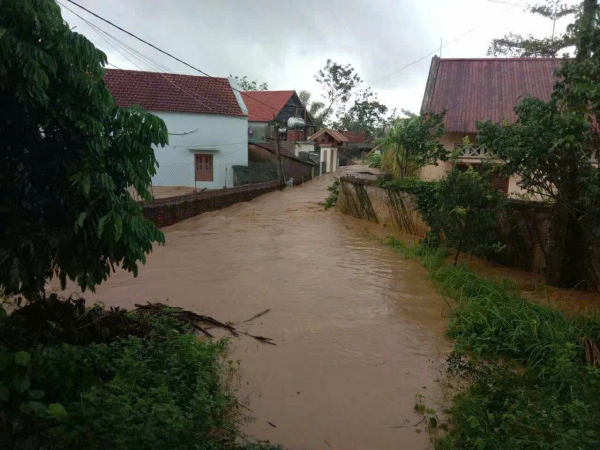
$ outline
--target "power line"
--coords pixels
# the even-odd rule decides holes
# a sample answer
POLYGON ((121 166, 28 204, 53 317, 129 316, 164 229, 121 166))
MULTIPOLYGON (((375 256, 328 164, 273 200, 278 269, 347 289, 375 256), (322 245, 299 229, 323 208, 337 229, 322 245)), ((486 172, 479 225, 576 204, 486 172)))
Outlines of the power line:
MULTIPOLYGON (((82 20, 97 34, 124 58, 140 70, 144 70, 119 50, 115 45, 117 45, 124 51, 134 58, 149 66, 151 69, 156 70, 157 67, 162 70, 172 71, 171 69, 153 60, 149 57, 144 55, 116 38, 81 16, 57 0, 57 3, 82 20), (114 46, 107 38, 112 39, 115 44, 114 46)), ((192 98, 204 106, 211 110, 213 109, 207 104, 200 100, 194 93, 187 90, 178 85, 159 71, 157 73, 163 77, 168 82, 178 89, 187 94, 192 98)), ((213 105, 219 106, 218 104, 212 101, 213 105)))
MULTIPOLYGON (((443 48, 456 42, 460 40, 465 36, 481 27, 481 24, 472 28, 465 32, 455 39, 445 44, 440 46, 431 52, 421 58, 414 61, 402 67, 394 72, 379 79, 369 85, 368 88, 394 75, 411 66, 420 62, 439 51, 443 48)), ((521 5, 525 0, 521 0, 518 4, 510 4, 514 6, 512 6, 501 13, 501 15, 521 5)))
MULTIPOLYGON (((91 14, 97 18, 103 21, 134 38, 147 45, 196 71, 210 78, 216 78, 175 56, 170 53, 143 39, 97 14, 72 0, 67 0, 67 1, 91 14)), ((268 107, 278 113, 278 109, 261 101, 242 91, 232 86, 232 89, 268 107)))

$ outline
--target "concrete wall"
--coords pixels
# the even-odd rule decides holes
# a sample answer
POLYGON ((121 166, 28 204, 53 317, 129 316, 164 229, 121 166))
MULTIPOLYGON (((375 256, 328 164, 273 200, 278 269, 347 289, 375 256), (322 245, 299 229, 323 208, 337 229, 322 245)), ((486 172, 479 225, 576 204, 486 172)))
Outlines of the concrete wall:
POLYGON ((401 192, 386 190, 378 186, 375 176, 370 179, 347 176, 340 178, 340 193, 338 199, 338 209, 343 213, 388 227, 398 229, 408 233, 424 237, 429 229, 426 223, 422 220, 421 215, 416 205, 416 199, 413 195, 401 192))
POLYGON ((224 208, 239 202, 248 201, 265 193, 279 189, 281 186, 278 181, 242 186, 232 188, 200 192, 176 197, 172 197, 141 203, 144 216, 151 221, 158 227, 162 227, 174 224, 205 212, 212 211, 224 208))
MULTIPOLYGON (((293 178, 295 185, 298 185, 313 178, 314 174, 314 165, 288 157, 282 154, 283 174, 286 180, 293 178)), ((249 156, 251 163, 258 163, 263 164, 268 163, 272 163, 274 167, 264 166, 267 170, 272 171, 274 169, 276 174, 277 168, 278 160, 276 155, 268 150, 255 146, 251 146, 249 149, 249 156)))
MULTIPOLYGON (((369 177, 359 177, 355 175, 340 177, 340 193, 338 199, 338 208, 343 213, 422 237, 426 235, 429 227, 422 219, 418 209, 416 195, 396 190, 381 189, 376 175, 369 177)), ((498 220, 498 230, 505 248, 495 259, 501 263, 527 270, 538 272, 544 272, 550 248, 552 211, 548 205, 540 202, 516 200, 508 200, 498 220)), ((597 245, 587 245, 580 248, 568 249, 572 253, 567 256, 580 262, 582 283, 578 287, 600 292, 600 250, 597 245)), ((592 242, 591 236, 583 236, 584 242, 592 242)))
MULTIPOLYGON (((427 181, 434 180, 441 178, 453 167, 450 161, 443 162, 439 161, 437 166, 435 165, 428 165, 421 168, 419 175, 420 178, 427 181)), ((452 152, 457 144, 461 144, 465 136, 468 136, 472 143, 476 143, 476 135, 472 134, 452 132, 448 132, 443 134, 439 140, 448 151, 452 152)), ((508 194, 510 196, 518 196, 526 193, 517 184, 519 180, 519 176, 511 176, 509 179, 508 194)), ((480 163, 481 159, 474 159, 472 160, 465 160, 465 162, 470 161, 474 163, 480 163)))
POLYGON ((260 143, 265 143, 267 140, 267 131, 269 124, 266 122, 248 122, 248 127, 251 133, 248 135, 248 139, 253 142, 260 143))
POLYGON ((154 186, 195 186, 194 153, 208 153, 213 155, 213 182, 197 182, 197 188, 219 189, 233 186, 232 165, 247 165, 248 161, 247 143, 248 139, 247 129, 248 125, 247 117, 238 117, 218 115, 151 111, 166 123, 169 133, 169 145, 162 148, 155 148, 155 154, 160 166, 153 180, 154 186), (188 133, 183 136, 176 133, 188 133))
POLYGON ((300 151, 301 152, 313 152, 315 149, 314 143, 309 141, 308 142, 296 141, 295 143, 295 147, 294 151, 296 156, 299 156, 300 151))
POLYGON ((337 147, 321 147, 321 162, 326 162, 326 168, 325 173, 335 172, 338 166, 338 151, 337 147), (331 153, 333 153, 333 165, 332 167, 331 160, 331 153))

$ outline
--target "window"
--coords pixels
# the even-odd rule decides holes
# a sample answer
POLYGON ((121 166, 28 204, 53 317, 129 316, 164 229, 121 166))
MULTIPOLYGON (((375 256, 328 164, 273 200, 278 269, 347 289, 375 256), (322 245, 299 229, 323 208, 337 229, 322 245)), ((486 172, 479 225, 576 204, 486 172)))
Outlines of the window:
POLYGON ((195 181, 213 181, 213 154, 195 154, 195 181))

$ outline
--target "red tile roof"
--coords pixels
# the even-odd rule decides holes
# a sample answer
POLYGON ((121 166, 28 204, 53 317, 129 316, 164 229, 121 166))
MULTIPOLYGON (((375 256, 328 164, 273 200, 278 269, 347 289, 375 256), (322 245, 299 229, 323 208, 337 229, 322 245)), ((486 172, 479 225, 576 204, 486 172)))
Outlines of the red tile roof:
POLYGON ((341 142, 349 142, 348 138, 341 132, 332 129, 326 128, 322 128, 322 129, 318 131, 307 139, 311 140, 315 140, 318 137, 325 133, 327 133, 331 135, 336 141, 341 142))
POLYGON ((489 119, 495 122, 500 122, 505 119, 512 121, 516 119, 514 108, 523 97, 530 95, 546 101, 550 99, 555 79, 553 71, 561 65, 563 59, 524 58, 480 59, 440 59, 434 56, 429 76, 428 84, 420 113, 435 112, 449 110, 445 118, 446 131, 463 132, 477 132, 475 121, 489 119))
POLYGON ((222 78, 127 70, 105 69, 105 83, 119 107, 127 107, 138 105, 149 111, 163 111, 241 116, 245 116, 236 98, 227 78, 222 78))
POLYGON ((294 90, 287 90, 285 91, 250 91, 242 93, 242 96, 248 110, 248 120, 258 122, 268 122, 273 120, 275 115, 280 111, 295 92, 294 90))
POLYGON ((342 134, 348 139, 348 143, 364 143, 368 141, 372 141, 371 137, 367 138, 366 133, 365 131, 357 131, 359 132, 351 131, 341 131, 342 134))

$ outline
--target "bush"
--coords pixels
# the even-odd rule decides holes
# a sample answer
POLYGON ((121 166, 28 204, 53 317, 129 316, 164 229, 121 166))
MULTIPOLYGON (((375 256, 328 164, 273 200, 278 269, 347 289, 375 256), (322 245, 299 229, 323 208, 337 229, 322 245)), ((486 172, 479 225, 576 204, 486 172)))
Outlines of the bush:
POLYGON ((332 184, 327 189, 330 193, 323 203, 319 203, 327 209, 328 209, 337 205, 339 194, 339 188, 340 182, 337 177, 332 184))
POLYGON ((461 266, 453 267, 446 265, 444 251, 406 245, 399 240, 389 240, 392 247, 411 258, 419 258, 428 270, 438 292, 456 301, 447 334, 455 340, 455 353, 449 359, 451 370, 470 381, 469 387, 455 396, 448 413, 451 425, 449 433, 435 441, 436 449, 594 449, 600 448, 600 367, 594 367, 585 349, 587 344, 600 342, 600 321, 597 317, 579 315, 567 317, 555 309, 526 301, 520 297, 517 286, 505 279, 485 278, 461 266))
POLYGON ((230 378, 233 368, 224 361, 227 345, 225 340, 200 342, 192 332, 192 328, 165 315, 152 315, 115 309, 106 310, 98 305, 85 310, 83 301, 71 299, 64 301, 54 295, 30 303, 8 316, 1 308, 0 345, 0 448, 29 449, 47 448, 204 449, 234 448, 241 416, 230 378))

